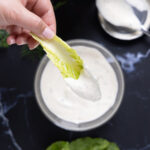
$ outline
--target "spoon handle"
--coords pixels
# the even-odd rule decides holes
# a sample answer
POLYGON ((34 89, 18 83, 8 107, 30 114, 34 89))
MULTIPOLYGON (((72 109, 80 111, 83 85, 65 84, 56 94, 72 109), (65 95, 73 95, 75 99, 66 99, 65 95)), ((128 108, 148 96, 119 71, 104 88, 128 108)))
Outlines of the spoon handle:
POLYGON ((146 35, 150 37, 150 31, 147 30, 143 27, 141 27, 141 31, 146 35))

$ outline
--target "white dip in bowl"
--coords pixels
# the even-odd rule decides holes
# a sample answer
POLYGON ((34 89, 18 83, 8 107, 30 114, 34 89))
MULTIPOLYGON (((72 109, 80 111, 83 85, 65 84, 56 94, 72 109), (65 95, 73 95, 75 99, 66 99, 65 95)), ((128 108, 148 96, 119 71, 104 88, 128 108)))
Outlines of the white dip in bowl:
MULTIPOLYGON (((95 101, 91 101, 81 97, 72 91, 70 87, 66 83, 59 71, 53 64, 51 61, 46 58, 45 59, 41 64, 37 73, 35 83, 35 92, 37 97, 38 103, 48 118, 57 125, 63 128, 70 130, 74 130, 81 131, 90 129, 102 124, 112 117, 112 116, 116 111, 118 109, 121 102, 124 88, 123 76, 120 68, 114 57, 102 47, 93 42, 83 40, 82 39, 80 43, 78 40, 73 40, 71 46, 77 51, 78 55, 82 58, 84 63, 84 67, 88 70, 96 81, 99 87, 101 92, 101 96, 99 100, 95 101), (102 51, 98 50, 101 49, 102 51)), ((90 91, 90 86, 86 88, 87 92, 90 91)))

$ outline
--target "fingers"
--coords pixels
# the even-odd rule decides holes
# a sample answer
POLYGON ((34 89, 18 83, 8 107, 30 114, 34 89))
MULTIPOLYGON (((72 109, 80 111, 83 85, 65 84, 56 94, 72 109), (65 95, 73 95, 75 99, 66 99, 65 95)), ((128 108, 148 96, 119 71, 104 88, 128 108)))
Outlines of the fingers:
POLYGON ((53 6, 52 8, 50 0, 37 0, 33 8, 32 7, 32 11, 36 14, 41 17, 47 12, 51 9, 53 9, 53 6))
POLYGON ((6 29, 9 34, 10 34, 7 39, 7 43, 10 45, 15 44, 19 45, 23 45, 28 44, 29 49, 33 49, 37 47, 38 45, 38 43, 34 40, 32 39, 31 41, 31 36, 29 35, 29 31, 25 29, 23 29, 20 27, 13 25, 9 26, 8 25, 6 29))
POLYGON ((4 26, 0 26, 0 30, 5 30, 7 28, 4 26))
MULTIPOLYGON (((28 0, 26 4, 26 8, 29 10, 32 10, 35 5, 37 1, 38 0, 28 0)), ((25 5, 24 4, 24 6, 25 6, 25 5)))
POLYGON ((51 0, 38 0, 33 9, 34 14, 35 13, 42 18, 43 21, 51 28, 54 33, 56 33, 56 21, 54 12, 53 7, 50 1, 51 0))
POLYGON ((7 39, 8 46, 9 45, 15 44, 19 45, 23 45, 27 44, 30 50, 32 50, 36 48, 36 47, 40 44, 36 41, 31 37, 29 37, 31 36, 25 33, 22 34, 18 35, 9 35, 7 39))
POLYGON ((22 32, 22 28, 14 25, 11 25, 6 27, 6 31, 10 34, 21 34, 22 32))
POLYGON ((32 50, 36 48, 36 47, 40 44, 36 41, 31 37, 30 37, 27 42, 28 42, 28 46, 30 50, 32 50))
POLYGON ((8 38, 7 37, 7 42, 10 46, 11 45, 16 43, 18 45, 22 45, 27 44, 27 40, 29 36, 29 35, 25 33, 25 32, 22 28, 15 25, 11 25, 6 27, 6 31, 10 34, 8 38))
POLYGON ((56 22, 54 13, 53 8, 49 0, 33 0, 28 2, 32 2, 32 5, 27 4, 25 5, 18 4, 18 9, 16 9, 12 11, 16 13, 12 13, 12 15, 9 15, 9 21, 5 28, 1 26, 0 25, 0 29, 6 29, 9 33, 10 34, 7 39, 8 44, 10 45, 15 43, 19 45, 26 44, 28 44, 30 49, 31 49, 35 48, 38 44, 34 39, 33 40, 29 34, 31 32, 32 32, 43 38, 50 39, 52 39, 56 32, 56 22), (31 11, 27 10, 30 9, 31 11))
POLYGON ((56 34, 56 22, 54 12, 51 10, 50 10, 43 16, 42 17, 43 21, 50 27, 52 31, 56 34))
POLYGON ((17 16, 17 20, 16 25, 17 25, 29 30, 34 33, 44 38, 50 39, 53 38, 54 34, 54 33, 46 24, 41 18, 28 10, 26 8, 22 7, 21 10, 22 8, 21 14, 17 16))
POLYGON ((17 45, 21 45, 28 44, 27 42, 29 37, 30 36, 24 33, 19 35, 18 35, 16 39, 16 43, 17 45))
POLYGON ((15 44, 16 40, 16 36, 15 35, 11 35, 7 37, 7 41, 8 45, 10 45, 15 44))

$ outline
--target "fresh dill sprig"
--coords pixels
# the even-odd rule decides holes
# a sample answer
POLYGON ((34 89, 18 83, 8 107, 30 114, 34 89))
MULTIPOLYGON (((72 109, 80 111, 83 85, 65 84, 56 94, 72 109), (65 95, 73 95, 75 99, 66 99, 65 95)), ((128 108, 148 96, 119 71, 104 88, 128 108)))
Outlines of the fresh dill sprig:
POLYGON ((39 46, 34 50, 29 50, 28 46, 26 45, 24 45, 21 49, 21 56, 23 57, 27 57, 33 60, 36 59, 41 59, 45 53, 42 48, 43 47, 39 46))
POLYGON ((8 48, 8 44, 7 44, 6 40, 8 36, 8 33, 4 30, 0 30, 0 47, 4 48, 8 48))

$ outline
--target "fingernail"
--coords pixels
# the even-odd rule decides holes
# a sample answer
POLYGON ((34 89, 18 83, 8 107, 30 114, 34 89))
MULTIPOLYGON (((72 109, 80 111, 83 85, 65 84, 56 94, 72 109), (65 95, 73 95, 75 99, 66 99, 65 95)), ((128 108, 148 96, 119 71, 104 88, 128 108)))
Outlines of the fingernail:
POLYGON ((20 43, 18 44, 17 42, 17 45, 22 46, 20 45, 25 45, 27 43, 20 43))
POLYGON ((27 43, 24 41, 15 42, 18 44, 16 45, 21 45, 19 46, 24 45, 27 43))
POLYGON ((35 49, 37 46, 31 47, 29 45, 29 50, 31 50, 31 51, 35 49))
POLYGON ((32 50, 33 50, 38 47, 39 43, 35 44, 37 45, 32 46, 28 45, 29 49, 32 50))
POLYGON ((32 50, 30 51, 34 50, 34 47, 32 47, 28 46, 29 50, 32 50))
POLYGON ((46 27, 42 34, 45 38, 50 39, 52 39, 54 36, 54 32, 48 27, 46 27))
POLYGON ((12 38, 9 42, 9 45, 15 44, 15 40, 13 39, 12 38))

